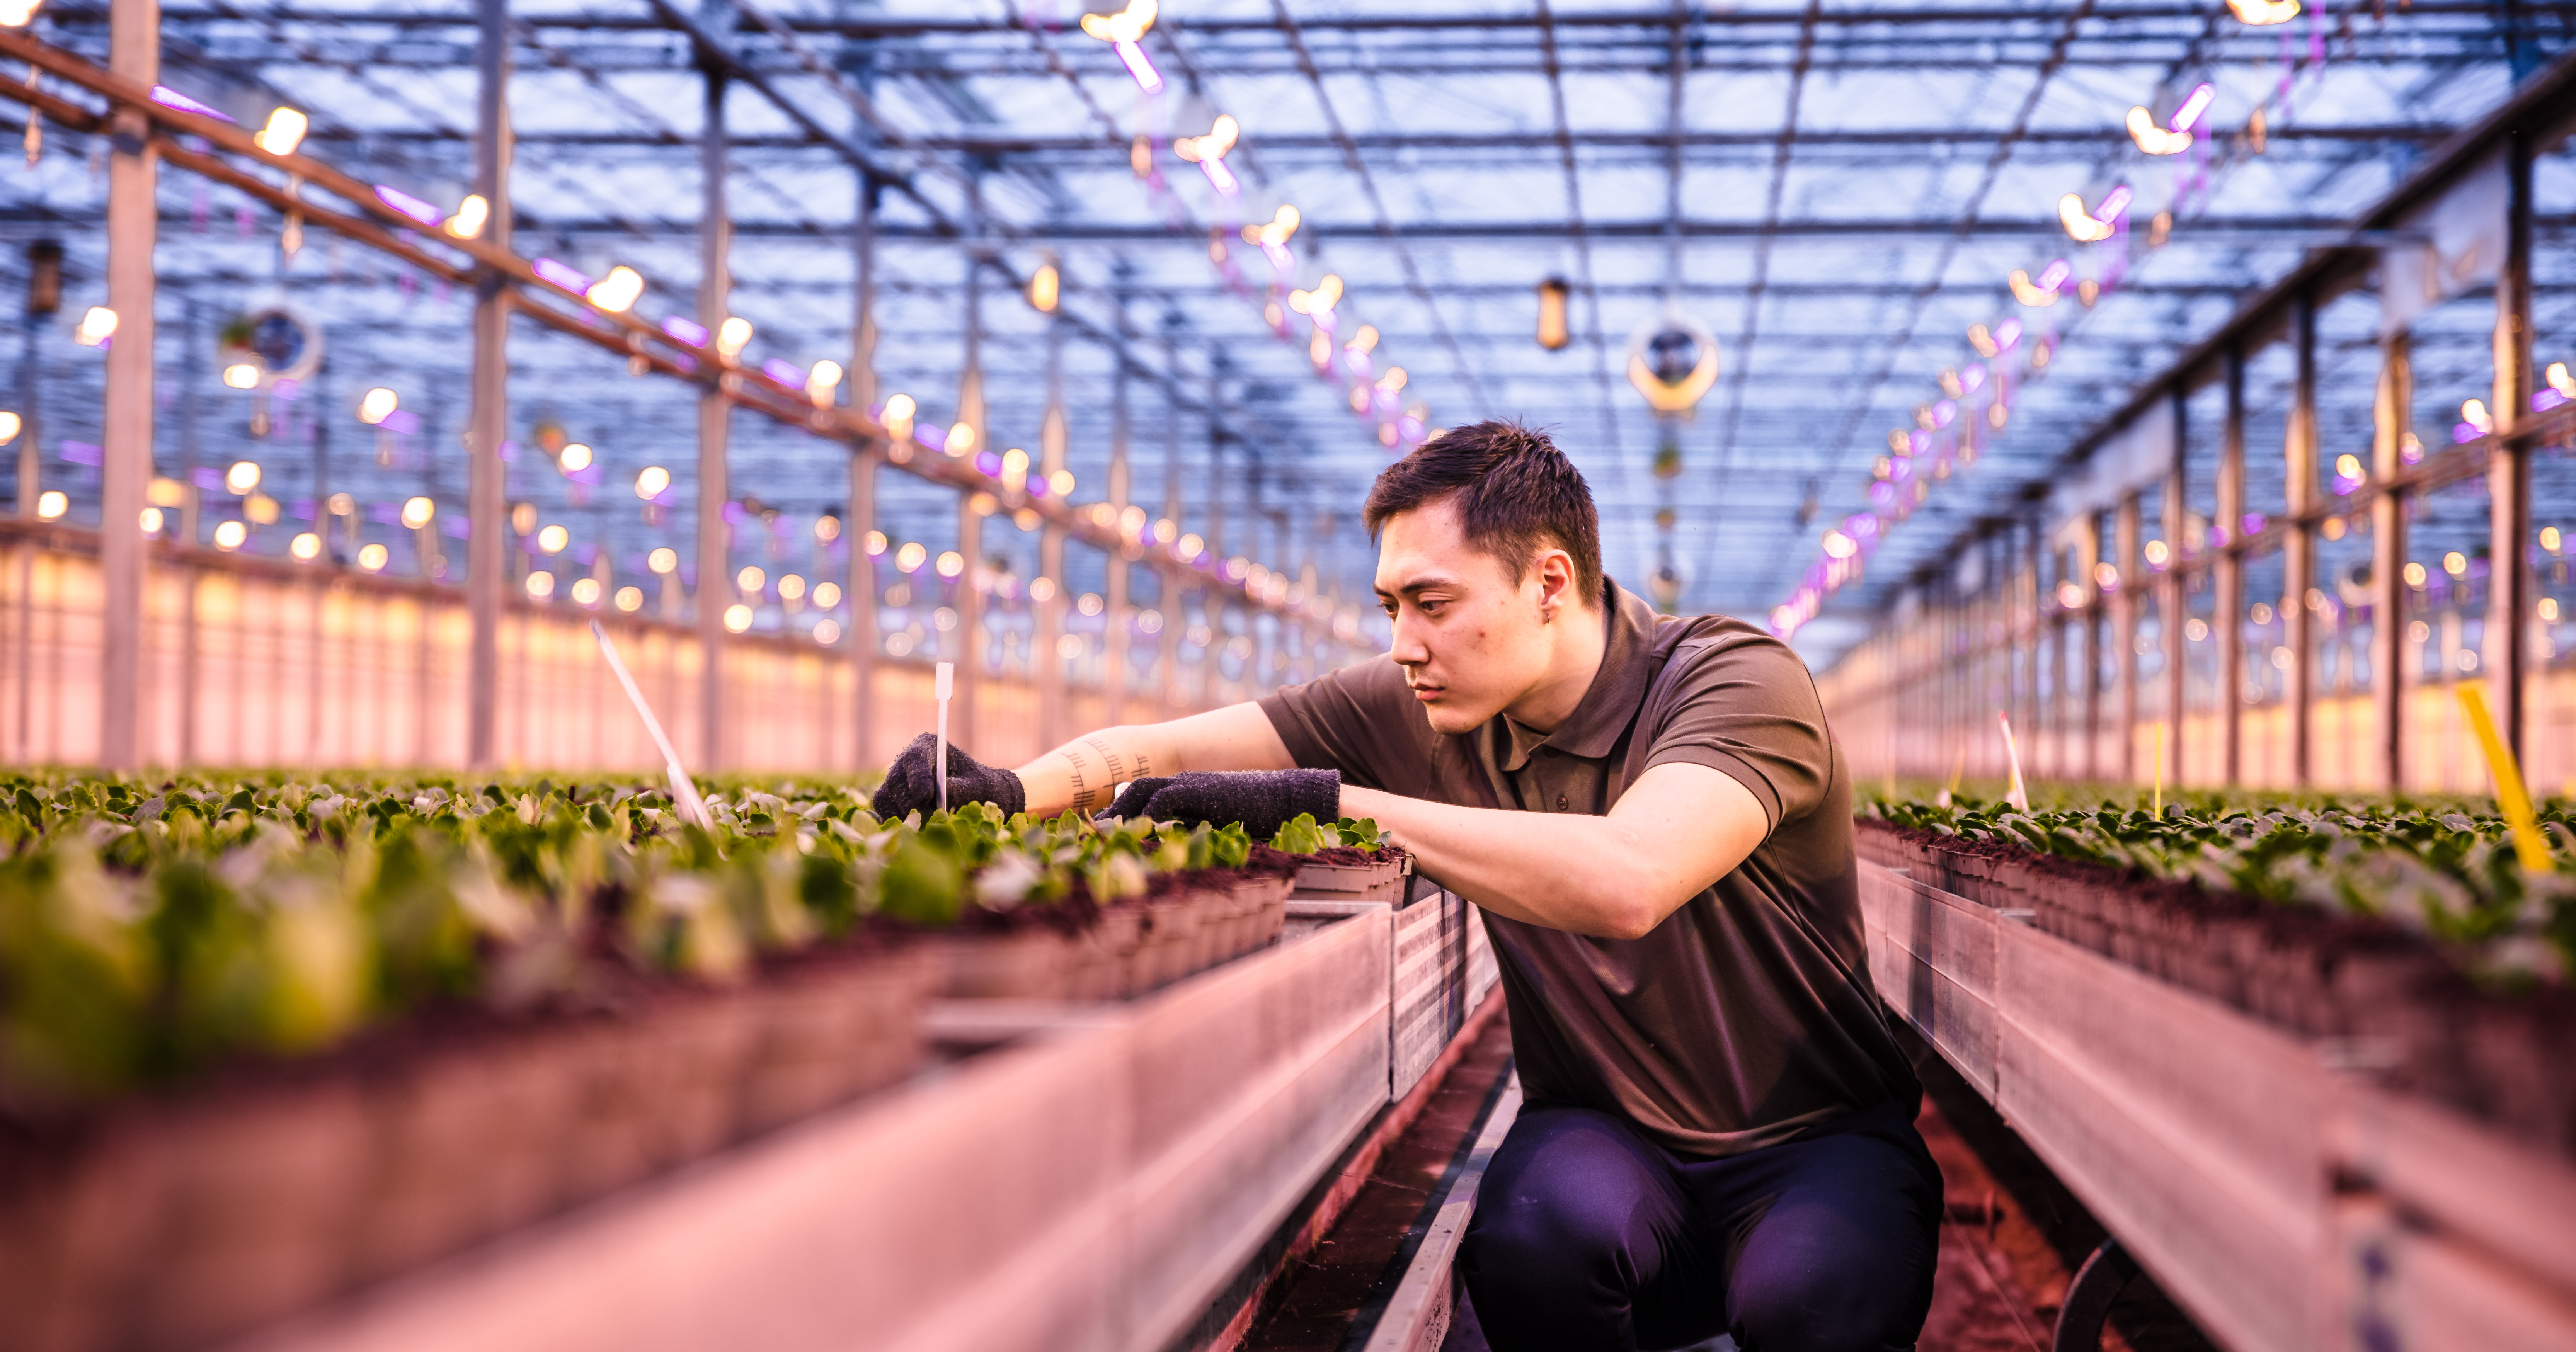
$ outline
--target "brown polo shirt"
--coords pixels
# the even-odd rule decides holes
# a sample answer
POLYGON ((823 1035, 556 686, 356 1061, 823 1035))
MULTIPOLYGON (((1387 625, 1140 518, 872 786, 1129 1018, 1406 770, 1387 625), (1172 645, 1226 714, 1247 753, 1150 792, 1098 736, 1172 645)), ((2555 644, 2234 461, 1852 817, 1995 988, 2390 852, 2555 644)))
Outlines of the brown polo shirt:
POLYGON ((1647 768, 1672 761, 1710 766, 1742 782, 1769 815, 1770 833, 1745 861, 1638 940, 1590 938, 1484 913, 1499 956, 1519 1073, 1530 1101, 1580 1104, 1624 1117, 1665 1148, 1699 1158, 1732 1155, 1795 1138, 1813 1124, 1893 1099, 1912 1109, 1921 1092, 1909 1064, 1892 1039, 1868 974, 1857 888, 1849 778, 1808 670, 1788 647, 1755 627, 1726 617, 1668 618, 1612 585, 1605 658, 1581 705, 1563 725, 1543 737, 1501 716, 1467 735, 1436 734, 1393 661, 1381 657, 1278 692, 1260 702, 1299 766, 1340 770, 1346 782, 1468 807, 1604 814, 1647 768))

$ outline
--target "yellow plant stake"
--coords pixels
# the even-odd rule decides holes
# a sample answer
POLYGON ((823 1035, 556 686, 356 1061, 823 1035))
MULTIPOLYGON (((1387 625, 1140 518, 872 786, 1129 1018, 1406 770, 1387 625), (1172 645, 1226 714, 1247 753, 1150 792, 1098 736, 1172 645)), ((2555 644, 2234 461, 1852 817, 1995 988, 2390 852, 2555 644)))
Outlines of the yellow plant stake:
POLYGON ((1948 808, 1952 804, 1964 773, 1965 747, 1962 745, 1954 762, 1954 768, 1947 785, 1939 794, 1936 801, 1938 807, 1948 808))
POLYGON ((2458 685, 2457 694, 2486 757, 2500 806, 2508 822, 2519 862, 2528 873, 2548 872, 2555 868, 2549 848, 2536 820, 2536 814, 2522 782, 2515 759, 2503 741, 2491 718, 2480 683, 2469 682, 2458 685))

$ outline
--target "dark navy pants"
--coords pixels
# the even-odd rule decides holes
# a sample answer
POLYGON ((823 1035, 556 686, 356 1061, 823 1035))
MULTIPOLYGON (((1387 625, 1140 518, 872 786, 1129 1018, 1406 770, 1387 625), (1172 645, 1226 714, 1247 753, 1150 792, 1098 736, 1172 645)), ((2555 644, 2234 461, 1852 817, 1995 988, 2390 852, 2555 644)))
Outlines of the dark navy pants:
POLYGON ((1698 1161, 1665 1152, 1618 1117, 1579 1107, 1534 1106, 1520 1113, 1484 1176, 1459 1262, 1477 1322, 1494 1352, 1605 1352, 1682 1348, 1728 1332, 1742 1352, 1871 1352, 1912 1347, 1930 1306, 1943 1190, 1938 1169, 1901 1106, 1891 1102, 1841 1118, 1798 1140, 1722 1160, 1698 1161))

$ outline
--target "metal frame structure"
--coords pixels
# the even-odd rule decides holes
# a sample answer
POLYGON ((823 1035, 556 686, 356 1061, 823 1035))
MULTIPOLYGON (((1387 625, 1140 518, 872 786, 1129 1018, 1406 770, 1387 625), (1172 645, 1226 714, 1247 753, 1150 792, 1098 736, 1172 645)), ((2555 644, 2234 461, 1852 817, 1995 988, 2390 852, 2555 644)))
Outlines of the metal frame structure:
POLYGON ((2008 772, 1997 713, 2021 725, 2029 775, 2078 780, 2339 789, 2476 789, 2485 779, 2446 695, 2471 676, 2487 686, 2500 730, 2545 790, 2576 783, 2576 717, 2560 687, 2565 540, 2552 522, 2576 508, 2559 452, 2576 445, 2576 403, 2536 375, 2534 166, 2576 127, 2576 63, 2563 60, 2530 78, 2503 107, 2452 140, 2350 226, 2350 244, 2318 250, 2139 390, 2000 515, 1959 538, 1948 557, 1917 568, 1886 627, 1826 676, 1828 701, 1868 773, 1923 778, 2008 772), (2489 304, 2490 368, 2474 387, 2488 425, 2459 424, 2447 447, 2428 449, 2415 369, 2417 324, 2455 321, 2489 304), (2376 371, 2343 389, 2367 401, 2366 417, 2320 400, 2321 315, 2348 299, 2378 322, 2376 371), (2490 252, 2464 267, 2482 278, 2425 281, 2426 260, 2458 259, 2457 229, 2473 229, 2490 252), (2250 421, 2265 413, 2280 430, 2279 459, 2252 491, 2250 421), (2248 367, 2270 353, 2286 371, 2267 410, 2248 393, 2248 367), (2318 551, 2352 537, 2368 537, 2363 562, 2328 576, 2318 551), (2464 507, 2427 535, 2433 500, 2484 491, 2464 507), (2435 649, 2421 614, 2438 609, 2453 633, 2435 649), (2191 672, 2204 652, 2216 690, 2192 692, 2191 672), (2193 404, 2216 401, 2217 427, 2200 430, 2193 404), (1918 694, 1929 681, 1940 692, 1931 718, 1918 694), (2463 611, 2482 633, 2462 646, 2463 611), (2535 458, 2553 470, 2536 493, 2535 458), (2258 567, 2278 588, 2248 581, 2258 567))
MULTIPOLYGON (((2426 0, 2393 13, 2331 10, 2271 33, 2189 4, 2077 3, 2032 9, 1823 6, 1319 12, 1270 0, 1170 7, 1139 44, 1164 86, 1142 95, 1116 55, 1043 0, 976 13, 874 0, 406 10, 54 1, 0 58, 28 63, 30 170, 0 203, 0 235, 67 242, 74 316, 115 272, 114 312, 158 308, 162 341, 125 329, 99 371, 31 317, 18 512, 33 522, 48 487, 82 530, 178 490, 174 561, 233 526, 245 551, 276 555, 310 502, 316 582, 365 590, 350 551, 410 542, 424 578, 443 567, 442 532, 470 520, 474 764, 496 762, 497 636, 536 572, 607 591, 668 549, 663 608, 709 655, 693 701, 709 765, 737 763, 724 741, 726 617, 839 654, 866 739, 879 682, 931 651, 1033 685, 1043 731, 1070 731, 1060 677, 1166 712, 1261 691, 1372 647, 1369 548, 1353 511, 1396 431, 1513 415, 1551 427, 1596 486, 1610 571, 1687 609, 1763 614, 1794 589, 1826 530, 1875 499, 1879 433, 1967 355, 1960 335, 2011 310, 2003 274, 2064 251, 2057 197, 2136 181, 2139 221, 2084 265, 2124 259, 2112 285, 2050 313, 2047 373, 2016 373, 2011 428, 1976 432, 1977 467, 1916 504, 1795 641, 1827 664, 1950 531, 1997 516, 2098 414, 2202 336, 2231 299, 2338 245, 2381 182, 2505 96, 2511 78, 2563 43, 2574 6, 2426 0), (1717 336, 1724 374, 1697 420, 1654 413, 1620 386, 1623 334, 1678 312, 1717 336), (206 392, 211 338, 261 305, 310 315, 331 351, 300 391, 206 392), (558 284, 618 263, 641 271, 653 313, 753 319, 760 335, 733 365, 558 284), (983 454, 1022 444, 1034 482, 1074 475, 1081 513, 887 433, 877 414, 901 393, 929 425, 970 428, 983 454), (2141 159, 2119 126, 2128 102, 2168 108, 2201 79, 2223 90, 2203 148, 2177 161, 2141 159), (1381 346, 1357 383, 1288 302, 1330 274, 1381 346), (1231 196, 1177 155, 1221 111, 1240 118, 1231 196), (479 240, 452 239, 373 193, 382 184, 436 217, 473 189, 497 207, 479 240), (1566 351, 1530 342, 1532 285, 1572 276, 1566 351), (400 387, 408 431, 353 428, 342 405, 371 381, 400 387), (287 520, 259 521, 216 471, 232 459, 260 461, 287 520), (301 153, 267 156, 248 130, 280 103, 313 115, 301 153), (1303 223, 1267 267, 1235 235, 1286 204, 1303 223), (842 592, 838 609, 735 583, 747 565, 842 592), (672 472, 670 498, 633 517, 615 489, 647 461, 672 472), (821 421, 794 380, 827 354, 850 378, 821 421), (438 524, 407 536, 368 516, 416 494, 437 504, 438 524), (150 71, 114 84, 117 24, 151 34, 150 71), (589 480, 554 467, 548 434, 598 448, 589 480), (572 531, 587 579, 517 526, 572 531), (1132 572, 1195 536, 1207 565, 1132 572), (333 429, 377 444, 376 464, 330 450, 333 429), (944 553, 987 590, 921 571, 944 553), (882 526, 887 558, 851 548, 882 526), (1057 303, 1027 303, 1042 267, 1057 303), (83 183, 85 154, 117 191, 83 183)), ((154 626, 121 528, 102 533, 112 649, 154 626)), ((148 696, 111 675, 100 688, 119 728, 148 696)), ((2576 217, 2545 199, 2529 219, 2539 248, 2576 217)), ((99 754, 132 765, 142 743, 118 731, 99 754)))

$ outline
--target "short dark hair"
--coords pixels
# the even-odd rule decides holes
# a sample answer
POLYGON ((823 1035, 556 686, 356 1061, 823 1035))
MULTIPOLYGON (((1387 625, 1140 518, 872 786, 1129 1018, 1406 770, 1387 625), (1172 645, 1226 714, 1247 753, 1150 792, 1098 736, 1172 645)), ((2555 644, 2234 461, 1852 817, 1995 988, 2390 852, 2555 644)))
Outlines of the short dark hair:
POLYGON ((1364 508, 1364 522, 1373 542, 1391 517, 1454 496, 1467 542, 1497 559, 1515 580, 1526 573, 1537 553, 1548 544, 1564 549, 1572 559, 1577 596, 1607 601, 1607 590, 1602 572, 1597 509, 1584 477, 1544 433, 1516 421, 1486 421, 1445 431, 1378 474, 1364 508))

